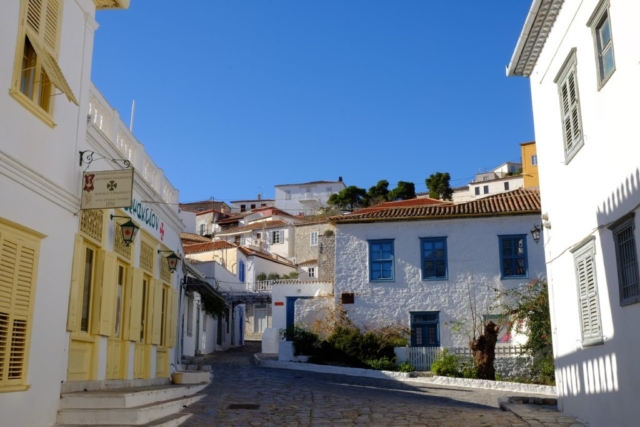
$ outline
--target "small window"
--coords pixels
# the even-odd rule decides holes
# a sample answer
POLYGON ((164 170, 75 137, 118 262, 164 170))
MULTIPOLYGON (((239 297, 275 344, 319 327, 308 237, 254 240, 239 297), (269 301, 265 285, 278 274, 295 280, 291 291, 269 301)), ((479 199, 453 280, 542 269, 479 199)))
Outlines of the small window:
POLYGON ((276 244, 283 243, 284 241, 283 230, 272 231, 272 237, 271 242, 272 244, 276 244))
POLYGON ((207 234, 207 224, 205 223, 201 223, 199 226, 199 234, 203 236, 207 234))
POLYGON ((252 204, 250 205, 251 209, 255 209, 256 208, 256 204, 252 204))
POLYGON ((475 187, 475 195, 480 195, 480 187, 475 187))
POLYGON ((531 155, 531 165, 538 165, 537 156, 538 155, 531 155))
POLYGON ((343 305, 346 304, 354 304, 354 293, 341 293, 341 302, 343 305))
POLYGON ((308 277, 311 278, 315 278, 316 276, 316 268, 314 267, 309 267, 308 272, 308 277))
POLYGON ((482 178, 483 181, 488 181, 488 176, 483 176, 483 180, 482 178))
POLYGON ((437 237, 433 238, 421 238, 422 276, 422 280, 446 280, 448 276, 447 265, 447 252, 446 237, 437 237))
POLYGON ((602 87, 611 76, 615 70, 615 61, 608 1, 602 3, 598 8, 592 17, 589 22, 591 24, 594 38, 598 70, 598 86, 602 87))
POLYGON ((640 302, 640 279, 634 232, 635 232, 634 216, 631 214, 618 221, 610 227, 613 233, 616 255, 621 306, 629 305, 635 303, 640 302))
POLYGON ((504 190, 507 191, 509 190, 509 182, 504 182, 504 190))
POLYGON ((239 270, 238 274, 239 280, 242 284, 243 283, 245 282, 245 265, 244 261, 241 260, 239 263, 239 270))
POLYGON ((484 186, 483 187, 483 193, 485 194, 489 194, 489 187, 490 186, 486 185, 484 186))
POLYGON ((241 204, 240 207, 240 212, 245 212, 246 210, 246 206, 245 204, 241 204))
POLYGON ((594 239, 592 239, 578 248, 573 250, 579 301, 578 301, 581 319, 582 345, 586 346, 600 344, 603 342, 599 308, 599 301, 596 270, 595 263, 595 256, 594 239))
POLYGON ((394 278, 394 244, 393 240, 374 240, 369 242, 370 279, 371 282, 378 281, 392 281, 394 278))
POLYGON ((500 250, 500 258, 501 276, 503 279, 516 278, 524 278, 528 277, 528 266, 526 242, 526 235, 515 235, 511 236, 499 236, 500 250))
POLYGON ((317 231, 312 231, 310 235, 310 246, 317 246, 318 244, 318 240, 319 232, 317 231))
POLYGON ((560 101, 562 126, 564 143, 565 163, 568 163, 575 155, 583 145, 583 130, 581 116, 576 63, 575 50, 573 50, 562 69, 556 81, 558 85, 559 97, 560 101))

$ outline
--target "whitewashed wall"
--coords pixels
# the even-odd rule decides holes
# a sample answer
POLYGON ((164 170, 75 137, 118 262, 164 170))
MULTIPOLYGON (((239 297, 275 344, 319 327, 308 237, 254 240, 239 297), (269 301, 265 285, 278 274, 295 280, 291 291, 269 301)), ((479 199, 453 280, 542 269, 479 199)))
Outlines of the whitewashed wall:
MULTIPOLYGON (((592 33, 586 24, 598 4, 598 0, 585 0, 581 2, 565 2, 530 79, 538 156, 543 212, 548 213, 552 228, 546 231, 545 240, 553 318, 558 388, 561 406, 567 413, 578 416, 594 426, 636 426, 640 417, 640 408, 637 403, 637 385, 640 381, 640 341, 637 330, 640 319, 640 304, 621 307, 613 238, 606 225, 636 208, 640 202, 640 150, 637 139, 637 124, 640 111, 637 101, 640 97, 640 53, 637 48, 640 32, 637 22, 640 11, 640 2, 611 0, 610 12, 616 70, 603 88, 599 91, 592 33), (581 331, 576 279, 573 256, 568 250, 591 234, 595 236, 595 256, 601 317, 605 341, 604 345, 582 348, 581 331), (565 164, 559 94, 554 80, 573 47, 577 55, 577 77, 584 137, 584 145, 569 163, 565 164)), ((637 227, 635 233, 637 252, 640 235, 637 227)), ((640 212, 636 211, 636 226, 640 212)))
POLYGON ((309 282, 305 283, 295 283, 277 284, 273 286, 272 297, 272 318, 272 328, 278 331, 286 328, 286 297, 293 297, 297 296, 304 297, 310 297, 331 295, 333 291, 332 283, 324 282, 309 282))
POLYGON ((336 266, 335 295, 338 302, 342 292, 355 293, 355 303, 343 305, 350 319, 358 326, 365 329, 373 329, 392 324, 399 324, 409 327, 409 311, 440 311, 440 341, 442 346, 465 346, 468 342, 468 337, 452 334, 447 324, 454 321, 470 323, 469 288, 474 293, 477 306, 481 312, 489 313, 489 308, 495 301, 494 288, 513 288, 530 279, 500 279, 499 235, 522 234, 527 236, 527 246, 529 278, 536 278, 545 274, 542 244, 536 245, 528 232, 538 219, 537 215, 503 217, 361 224, 338 224, 336 236, 336 266), (420 237, 447 237, 448 255, 448 281, 422 281, 421 276, 420 237), (395 277, 394 282, 369 282, 368 239, 394 239, 395 277))
POLYGON ((345 186, 343 182, 331 182, 327 183, 304 185, 275 186, 275 201, 274 206, 287 212, 293 215, 297 215, 303 213, 313 213, 315 209, 326 205, 326 203, 331 194, 339 193, 345 186), (306 189, 311 187, 311 199, 315 199, 318 201, 312 204, 308 203, 301 203, 300 199, 308 199, 306 189), (286 190, 290 191, 290 199, 286 199, 286 190), (330 187, 331 191, 326 190, 330 187))

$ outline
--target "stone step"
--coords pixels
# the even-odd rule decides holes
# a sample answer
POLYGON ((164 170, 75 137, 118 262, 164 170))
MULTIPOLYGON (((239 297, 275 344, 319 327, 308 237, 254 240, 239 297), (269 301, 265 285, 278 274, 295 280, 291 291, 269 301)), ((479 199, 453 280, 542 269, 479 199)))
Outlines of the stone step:
POLYGON ((196 402, 205 396, 204 394, 190 396, 177 398, 130 408, 95 408, 63 409, 58 412, 57 425, 78 425, 87 426, 106 425, 129 426, 144 426, 155 420, 177 413, 186 407, 196 402))
MULTIPOLYGON (((192 414, 184 413, 176 413, 178 414, 173 414, 157 419, 146 424, 135 426, 138 427, 177 427, 179 426, 192 416, 192 414)), ((86 427, 86 424, 57 424, 53 427, 86 427)), ((128 425, 101 424, 103 425, 92 425, 92 427, 122 427, 128 425)), ((136 425, 131 424, 127 426, 132 427, 136 425)))
POLYGON ((99 390, 84 392, 64 393, 61 397, 60 409, 97 409, 120 408, 131 408, 193 395, 203 390, 208 384, 205 383, 193 384, 175 385, 170 384, 158 386, 135 387, 106 390, 99 390))

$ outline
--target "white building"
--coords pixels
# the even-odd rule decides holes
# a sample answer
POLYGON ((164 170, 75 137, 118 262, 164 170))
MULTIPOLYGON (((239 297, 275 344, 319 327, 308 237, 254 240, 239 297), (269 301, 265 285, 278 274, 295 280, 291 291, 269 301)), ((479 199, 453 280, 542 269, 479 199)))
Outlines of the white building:
POLYGON ((638 272, 638 234, 636 214, 640 205, 640 149, 637 142, 637 123, 640 116, 640 55, 638 50, 640 2, 625 0, 586 0, 580 1, 534 0, 507 70, 508 76, 524 76, 530 79, 540 176, 545 247, 554 333, 553 338, 560 409, 595 426, 637 426, 640 418, 638 385, 640 381, 640 340, 637 326, 640 322, 640 284, 638 272))
POLYGON ((274 206, 275 200, 273 199, 263 199, 259 194, 257 199, 248 199, 242 200, 230 201, 232 212, 244 212, 259 208, 266 207, 274 206))
POLYGON ((489 171, 477 173, 475 179, 466 186, 456 187, 452 195, 452 201, 457 202, 465 202, 488 196, 506 192, 523 187, 522 164, 513 162, 507 162, 489 171))
POLYGON ((341 191, 346 187, 341 178, 337 181, 318 181, 296 184, 275 185, 275 202, 274 206, 287 212, 293 215, 313 215, 317 213, 319 209, 327 206, 327 202, 330 196, 341 191))
POLYGON ((471 302, 475 303, 479 316, 496 314, 494 289, 510 289, 545 274, 543 248, 532 240, 530 229, 540 216, 539 192, 535 190, 520 189, 467 203, 455 204, 435 204, 431 201, 422 206, 400 206, 396 208, 371 209, 331 218, 336 228, 335 273, 335 298, 355 325, 366 330, 397 324, 411 329, 411 346, 468 346, 468 335, 452 333, 451 324, 459 322, 468 329, 472 321, 471 302))

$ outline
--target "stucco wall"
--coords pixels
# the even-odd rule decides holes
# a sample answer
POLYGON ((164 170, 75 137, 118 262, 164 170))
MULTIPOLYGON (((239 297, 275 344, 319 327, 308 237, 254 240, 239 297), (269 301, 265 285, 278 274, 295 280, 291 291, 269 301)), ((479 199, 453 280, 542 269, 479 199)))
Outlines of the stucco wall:
POLYGON ((334 301, 331 295, 317 297, 312 299, 300 299, 295 302, 295 309, 294 324, 300 326, 317 334, 323 338, 327 337, 333 328, 335 318, 334 313, 334 301))
POLYGON ((451 322, 460 321, 468 325, 470 321, 469 294, 474 295, 474 301, 481 313, 491 313, 490 307, 496 302, 494 288, 513 288, 530 279, 500 279, 499 235, 526 234, 529 278, 545 275, 544 259, 542 245, 535 245, 529 233, 532 224, 539 219, 534 215, 495 218, 478 218, 445 220, 339 225, 336 236, 336 264, 335 297, 339 301, 342 292, 355 293, 355 303, 343 305, 350 319, 360 328, 371 329, 397 323, 409 327, 409 311, 440 311, 440 341, 442 346, 465 346, 468 338, 460 334, 453 334, 448 326, 451 322), (448 280, 426 281, 421 280, 420 237, 435 237, 446 236, 448 249, 448 280), (394 239, 395 280, 390 282, 369 282, 368 241, 372 239, 394 239))
POLYGON ((307 282, 305 283, 297 283, 277 284, 273 286, 272 297, 272 327, 277 330, 286 329, 286 300, 287 296, 292 297, 298 296, 303 297, 310 297, 326 295, 330 295, 333 291, 331 283, 323 282, 307 282))
POLYGON ((547 214, 551 229, 545 229, 543 235, 547 257, 557 373, 556 376, 561 408, 569 414, 578 416, 594 426, 635 426, 640 415, 637 402, 637 385, 640 381, 640 341, 637 330, 640 319, 640 304, 621 307, 613 237, 607 225, 636 209, 635 243, 638 254, 640 237, 637 207, 640 203, 640 171, 638 159, 637 126, 639 111, 637 100, 640 96, 640 58, 637 47, 640 31, 635 18, 640 15, 640 2, 610 1, 610 18, 616 69, 604 87, 599 90, 593 36, 586 24, 598 4, 598 0, 586 0, 581 2, 565 2, 530 78, 539 168, 543 212, 547 214), (590 235, 594 236, 596 278, 604 344, 588 347, 581 346, 581 327, 575 267, 571 248, 590 235), (568 163, 564 157, 563 134, 558 86, 553 82, 573 48, 577 56, 577 78, 584 145, 568 163), (558 183, 571 183, 570 189, 558 183))

